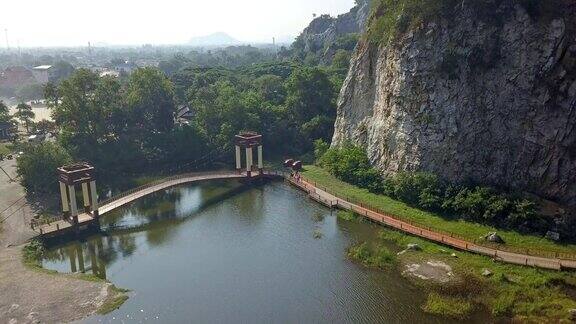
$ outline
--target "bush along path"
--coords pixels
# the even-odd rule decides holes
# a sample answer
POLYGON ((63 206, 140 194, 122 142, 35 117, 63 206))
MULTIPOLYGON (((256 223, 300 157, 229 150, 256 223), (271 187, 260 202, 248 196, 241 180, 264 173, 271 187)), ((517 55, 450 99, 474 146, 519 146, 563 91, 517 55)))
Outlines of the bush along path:
MULTIPOLYGON (((475 242, 469 241, 454 234, 447 234, 431 228, 416 224, 407 220, 400 220, 399 217, 368 206, 360 202, 352 202, 339 196, 335 193, 325 188, 320 189, 316 183, 304 177, 296 178, 289 178, 290 182, 305 191, 308 192, 311 198, 327 206, 340 208, 352 211, 369 219, 375 222, 386 225, 395 229, 461 250, 488 256, 500 261, 508 263, 558 270, 565 269, 576 269, 576 259, 561 259, 559 253, 554 253, 549 257, 532 255, 507 251, 499 248, 490 247, 481 245, 475 242)), ((547 254, 543 252, 539 254, 547 254)))

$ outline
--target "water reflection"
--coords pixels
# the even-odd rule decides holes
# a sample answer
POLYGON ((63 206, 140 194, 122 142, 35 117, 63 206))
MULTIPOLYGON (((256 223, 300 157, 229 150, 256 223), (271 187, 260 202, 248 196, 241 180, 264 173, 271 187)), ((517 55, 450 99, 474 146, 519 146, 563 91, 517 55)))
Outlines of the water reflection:
POLYGON ((104 250, 106 245, 108 252, 115 249, 107 246, 110 241, 107 241, 105 237, 99 236, 95 236, 84 242, 76 242, 60 248, 51 249, 46 252, 44 258, 45 262, 60 262, 64 265, 68 260, 69 272, 74 273, 87 273, 103 279, 107 279, 106 272, 106 266, 107 260, 111 260, 108 253, 104 250))
MULTIPOLYGON (((101 232, 82 241, 68 242, 64 245, 56 245, 49 248, 44 257, 44 264, 50 266, 50 264, 69 264, 69 270, 58 266, 59 271, 75 273, 88 273, 106 280, 106 265, 113 263, 120 258, 126 258, 135 254, 138 248, 135 234, 145 232, 145 242, 147 246, 159 246, 164 244, 174 236, 179 224, 208 208, 224 200, 239 194, 251 188, 236 182, 224 181, 216 181, 202 187, 180 187, 169 189, 163 192, 153 194, 144 199, 139 200, 117 211, 107 214, 101 221, 101 232)), ((242 211, 253 215, 253 209, 262 204, 262 195, 257 189, 249 195, 257 205, 242 204, 242 211)))
MULTIPOLYGON (((379 228, 371 224, 341 221, 327 209, 307 199, 305 194, 281 183, 257 187, 246 187, 234 181, 229 181, 176 188, 150 196, 106 216, 102 220, 104 231, 81 242, 71 242, 50 248, 43 262, 44 267, 62 272, 82 272, 108 279, 116 285, 134 292, 122 307, 108 315, 89 318, 86 322, 117 322, 120 318, 138 322, 153 320, 163 323, 313 322, 428 323, 448 323, 452 322, 424 314, 421 307, 425 300, 425 294, 402 278, 398 271, 370 271, 346 259, 345 250, 350 244, 375 238, 379 228), (322 234, 321 239, 315 238, 316 230, 322 234)), ((486 318, 477 318, 468 322, 484 323, 486 318)))

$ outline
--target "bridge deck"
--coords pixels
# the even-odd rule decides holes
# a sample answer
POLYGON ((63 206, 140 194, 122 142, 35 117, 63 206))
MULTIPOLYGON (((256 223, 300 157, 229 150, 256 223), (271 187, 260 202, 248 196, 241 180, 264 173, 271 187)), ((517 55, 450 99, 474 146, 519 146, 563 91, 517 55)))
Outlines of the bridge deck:
MULTIPOLYGON (((65 234, 75 229, 74 225, 68 220, 63 219, 61 220, 55 221, 47 224, 41 225, 38 228, 40 234, 44 237, 52 237, 65 234)), ((89 226, 93 225, 97 220, 90 214, 86 213, 78 214, 78 228, 82 229, 89 226)))
MULTIPOLYGON (((226 179, 242 179, 247 178, 246 173, 240 173, 233 171, 221 171, 216 172, 189 174, 172 177, 148 184, 119 195, 100 203, 99 212, 101 216, 111 211, 148 195, 165 189, 183 184, 202 181, 226 179)), ((65 234, 75 229, 83 229, 98 222, 91 214, 84 213, 78 215, 78 228, 74 227, 72 223, 68 220, 60 220, 52 222, 48 224, 40 225, 37 229, 42 237, 53 237, 65 234)), ((262 175, 256 175, 252 178, 278 176, 273 172, 269 172, 265 171, 262 175)))
MULTIPOLYGON (((310 182, 305 180, 286 177, 292 184, 307 192, 311 198, 329 207, 336 207, 353 211, 374 221, 413 235, 421 237, 458 249, 474 253, 485 255, 504 262, 510 263, 558 270, 563 268, 576 269, 576 260, 544 257, 506 251, 484 246, 448 235, 426 228, 400 220, 396 217, 349 202, 315 186, 310 182)), ((221 172, 215 172, 181 175, 154 182, 119 195, 101 203, 99 210, 101 215, 148 195, 171 187, 187 183, 210 180, 227 179, 242 179, 247 177, 245 173, 225 171, 221 172)), ((63 234, 76 228, 69 222, 64 219, 38 227, 41 235, 51 237, 63 234)), ((79 228, 81 229, 98 222, 89 214, 79 214, 79 228)), ((285 177, 282 173, 264 171, 262 175, 252 177, 285 177)))

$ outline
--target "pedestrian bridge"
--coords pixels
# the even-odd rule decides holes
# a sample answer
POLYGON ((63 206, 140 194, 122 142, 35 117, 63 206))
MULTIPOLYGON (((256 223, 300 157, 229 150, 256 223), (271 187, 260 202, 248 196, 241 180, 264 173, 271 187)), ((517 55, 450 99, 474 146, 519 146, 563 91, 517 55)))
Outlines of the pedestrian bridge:
MULTIPOLYGON (((576 255, 543 253, 528 250, 524 253, 506 250, 502 247, 485 246, 479 242, 470 242, 451 233, 446 233, 407 221, 357 202, 352 201, 331 193, 329 189, 319 187, 313 182, 299 176, 293 178, 288 172, 261 170, 256 174, 250 174, 245 171, 218 171, 183 174, 152 182, 110 198, 99 203, 99 214, 103 215, 150 194, 180 185, 204 181, 227 179, 236 179, 240 181, 256 181, 260 179, 285 179, 291 184, 308 193, 310 198, 331 208, 337 208, 352 211, 367 218, 372 221, 400 231, 460 250, 487 256, 502 262, 555 270, 566 269, 576 269, 576 255)), ((36 227, 42 237, 54 237, 70 232, 79 231, 89 227, 98 226, 98 218, 89 213, 83 213, 78 216, 78 224, 74 225, 68 220, 61 220, 36 227)))
MULTIPOLYGON (((248 176, 247 172, 231 171, 217 171, 190 173, 170 177, 155 181, 149 183, 112 197, 98 203, 98 211, 100 216, 110 212, 116 209, 153 193, 161 191, 175 186, 205 181, 233 179, 251 181, 255 181, 259 179, 265 179, 284 178, 284 172, 262 170, 256 175, 252 174, 248 176)), ((98 218, 92 213, 82 213, 78 215, 78 224, 74 225, 70 220, 65 219, 59 220, 46 224, 40 225, 35 228, 42 237, 47 238, 58 236, 68 233, 75 230, 80 231, 98 224, 98 218)))

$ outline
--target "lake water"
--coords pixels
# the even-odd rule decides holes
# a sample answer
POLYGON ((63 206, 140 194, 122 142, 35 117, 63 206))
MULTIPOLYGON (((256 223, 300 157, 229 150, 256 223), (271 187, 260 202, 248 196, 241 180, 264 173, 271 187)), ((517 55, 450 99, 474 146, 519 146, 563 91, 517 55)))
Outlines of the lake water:
POLYGON ((348 260, 345 255, 346 248, 356 242, 368 240, 376 235, 378 227, 372 224, 348 222, 339 219, 328 209, 309 200, 305 195, 281 181, 251 188, 232 181, 219 181, 175 188, 149 196, 102 217, 103 234, 95 235, 82 242, 72 242, 49 249, 43 262, 44 267, 64 272, 82 271, 105 277, 119 287, 130 289, 130 299, 119 309, 107 315, 88 318, 85 322, 124 322, 199 323, 325 322, 372 323, 448 323, 448 320, 424 314, 421 308, 426 295, 405 279, 394 269, 379 271, 366 269, 348 260), (315 238, 315 232, 323 233, 321 238, 315 238))

